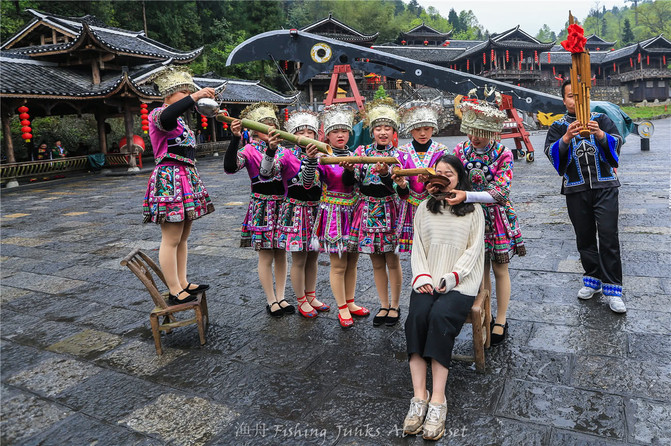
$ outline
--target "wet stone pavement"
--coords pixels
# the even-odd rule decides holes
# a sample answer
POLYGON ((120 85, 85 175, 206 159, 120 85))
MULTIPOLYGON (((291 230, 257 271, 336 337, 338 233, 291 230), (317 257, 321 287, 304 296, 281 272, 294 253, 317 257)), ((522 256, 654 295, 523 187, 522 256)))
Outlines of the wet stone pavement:
MULTIPOLYGON (((1 443, 8 445, 263 445, 267 444, 348 445, 422 444, 422 438, 402 438, 401 427, 412 394, 402 325, 374 329, 371 319, 359 320, 348 332, 339 328, 335 310, 309 321, 297 315, 274 319, 266 314, 253 250, 238 248, 238 229, 247 205, 249 184, 246 174, 224 175, 221 158, 202 158, 199 167, 217 212, 196 222, 190 239, 189 278, 213 285, 208 294, 211 319, 206 345, 201 347, 193 324, 163 337, 164 356, 156 356, 149 326, 150 298, 138 279, 118 262, 137 246, 156 259, 161 235, 157 226, 141 224, 141 204, 148 176, 88 176, 2 190, 1 301, 1 443)), ((542 153, 545 132, 533 133, 536 162, 516 162, 512 198, 520 219, 529 254, 511 262, 512 298, 509 311, 510 337, 504 345, 486 351, 486 374, 477 374, 472 364, 455 361, 448 382, 448 430, 440 445, 576 445, 671 444, 671 217, 669 196, 671 120, 657 121, 650 152, 641 152, 638 137, 630 136, 621 154, 620 226, 627 314, 615 315, 602 300, 578 301, 581 269, 558 178, 542 153)), ((369 258, 361 256, 356 300, 375 311, 378 306, 369 258)), ((322 299, 334 306, 328 280, 328 257, 321 256, 317 291, 322 299)), ((410 264, 404 257, 405 284, 401 304, 403 321, 408 307, 410 264)), ((457 340, 456 353, 469 354, 471 349, 468 325, 457 340)), ((452 148, 461 138, 439 138, 452 148)), ((296 302, 288 284, 287 297, 296 302)))

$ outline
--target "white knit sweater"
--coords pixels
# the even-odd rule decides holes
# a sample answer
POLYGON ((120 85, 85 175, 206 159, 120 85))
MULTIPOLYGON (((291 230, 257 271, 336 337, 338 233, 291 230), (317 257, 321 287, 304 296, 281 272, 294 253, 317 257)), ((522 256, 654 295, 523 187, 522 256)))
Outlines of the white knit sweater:
POLYGON ((413 277, 412 286, 415 291, 423 285, 430 284, 435 288, 439 288, 441 279, 445 279, 449 292, 451 285, 456 284, 453 289, 463 294, 473 296, 477 295, 483 277, 484 261, 484 219, 482 207, 476 205, 474 211, 462 217, 453 215, 449 205, 441 209, 442 213, 434 214, 427 209, 427 200, 418 206, 414 220, 414 232, 411 262, 413 277))

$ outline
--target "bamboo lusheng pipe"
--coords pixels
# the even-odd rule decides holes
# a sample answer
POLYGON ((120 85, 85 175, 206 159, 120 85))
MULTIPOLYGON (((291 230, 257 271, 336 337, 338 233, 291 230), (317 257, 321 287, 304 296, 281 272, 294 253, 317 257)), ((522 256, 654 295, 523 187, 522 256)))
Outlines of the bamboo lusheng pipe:
MULTIPOLYGON (((241 119, 241 126, 261 133, 268 134, 272 129, 283 140, 291 142, 305 148, 309 144, 314 144, 320 152, 330 155, 333 154, 331 146, 325 143, 305 137, 289 133, 252 120, 245 119, 241 119)), ((217 121, 230 123, 239 118, 234 118, 221 113, 216 116, 217 121)))
POLYGON ((378 163, 396 164, 400 164, 400 162, 397 158, 393 157, 365 156, 345 156, 341 157, 331 156, 326 157, 319 157, 319 163, 323 165, 335 164, 339 164, 341 162, 346 162, 356 164, 374 164, 378 163))
POLYGON ((436 175, 436 171, 432 168, 420 168, 404 169, 397 167, 392 168, 392 173, 399 176, 405 176, 428 175, 436 175))

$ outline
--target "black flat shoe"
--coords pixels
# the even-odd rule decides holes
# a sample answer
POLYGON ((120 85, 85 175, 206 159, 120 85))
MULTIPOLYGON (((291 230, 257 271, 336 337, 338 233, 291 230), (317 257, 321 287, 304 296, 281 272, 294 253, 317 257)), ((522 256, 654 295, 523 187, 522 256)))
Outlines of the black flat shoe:
POLYGON ((176 295, 168 294, 168 303, 171 305, 177 305, 186 303, 191 302, 197 300, 198 296, 190 293, 186 290, 183 290, 176 295), (179 296, 186 292, 187 296, 182 299, 179 299, 179 296))
POLYGON ((187 287, 184 290, 192 294, 196 294, 203 291, 207 290, 211 287, 207 284, 201 284, 199 285, 195 288, 191 288, 192 283, 188 283, 187 287))
POLYGON ((296 310, 295 307, 287 302, 286 299, 282 299, 282 300, 278 302, 284 314, 295 314, 296 310), (281 303, 284 302, 288 304, 284 307, 281 306, 281 303))
POLYGON ((278 302, 274 302, 271 304, 267 304, 266 307, 267 313, 274 317, 279 317, 283 316, 284 312, 284 311, 281 307, 278 302), (274 306, 277 305, 279 309, 273 310, 272 309, 273 305, 274 306))
POLYGON ((391 316, 387 316, 385 322, 386 326, 393 326, 397 324, 400 318, 401 312, 400 307, 395 308, 391 307, 390 306, 389 311, 394 310, 397 312, 397 316, 393 317, 391 316))
POLYGON ((373 319, 373 325, 376 326, 380 326, 386 323, 387 317, 388 311, 389 313, 389 308, 379 308, 378 313, 385 311, 384 316, 382 316, 376 315, 373 319))
POLYGON ((492 327, 498 326, 503 328, 503 333, 501 334, 496 334, 492 332, 491 335, 491 346, 500 344, 504 342, 507 336, 508 328, 508 322, 506 321, 505 325, 496 323, 493 324, 492 327))

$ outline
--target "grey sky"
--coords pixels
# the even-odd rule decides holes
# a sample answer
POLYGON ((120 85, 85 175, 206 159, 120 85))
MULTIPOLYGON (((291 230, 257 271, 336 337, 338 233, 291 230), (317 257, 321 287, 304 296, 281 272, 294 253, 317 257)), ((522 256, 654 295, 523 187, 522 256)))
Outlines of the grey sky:
POLYGON ((589 0, 570 0, 566 1, 554 0, 514 0, 508 1, 474 0, 465 1, 461 0, 419 0, 419 4, 425 8, 432 6, 436 8, 442 16, 447 17, 450 9, 454 8, 457 13, 463 10, 472 10, 481 25, 491 33, 502 32, 519 24, 521 28, 528 33, 535 36, 543 24, 547 24, 551 30, 557 33, 561 30, 568 19, 569 9, 581 22, 585 19, 589 11, 597 5, 601 9, 604 5, 608 10, 614 6, 622 7, 626 5, 632 7, 633 3, 622 0, 603 0, 599 1, 589 0))

